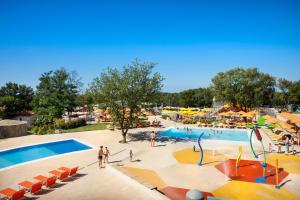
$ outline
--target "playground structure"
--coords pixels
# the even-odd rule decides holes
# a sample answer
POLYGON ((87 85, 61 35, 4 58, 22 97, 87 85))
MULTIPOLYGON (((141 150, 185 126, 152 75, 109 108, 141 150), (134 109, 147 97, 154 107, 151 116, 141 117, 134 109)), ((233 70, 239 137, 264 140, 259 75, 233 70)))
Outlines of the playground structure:
POLYGON ((202 147, 200 143, 201 142, 201 138, 204 134, 205 133, 201 133, 198 138, 198 144, 200 151, 200 159, 198 163, 199 166, 202 166, 203 158, 203 151, 202 147))
MULTIPOLYGON (((253 160, 242 160, 242 156, 243 152, 242 146, 239 146, 238 155, 236 159, 229 159, 215 166, 219 170, 233 180, 237 180, 242 181, 269 184, 275 185, 278 190, 280 187, 279 183, 286 177, 288 176, 288 173, 284 171, 279 171, 278 166, 278 160, 276 160, 276 166, 272 166, 271 164, 267 164, 266 159, 266 154, 262 136, 260 133, 259 128, 263 126, 269 128, 275 124, 265 124, 264 118, 260 117, 257 125, 252 127, 249 140, 252 153, 257 160, 259 157, 255 151, 252 144, 253 140, 253 134, 255 134, 257 140, 260 144, 262 149, 263 161, 253 160)), ((201 133, 198 138, 197 142, 200 150, 199 153, 200 153, 199 157, 198 166, 203 166, 204 153, 203 149, 201 145, 201 139, 204 134, 205 133, 201 133)), ((193 149, 194 153, 196 148, 194 144, 193 149)))
POLYGON ((280 189, 279 180, 279 176, 278 172, 279 174, 278 165, 278 159, 276 159, 276 183, 275 187, 276 189, 280 189))
POLYGON ((275 188, 280 189, 280 183, 284 178, 288 176, 288 173, 283 170, 279 171, 278 164, 278 158, 276 161, 275 166, 270 165, 272 164, 267 164, 266 159, 266 155, 265 148, 263 143, 262 136, 259 131, 260 127, 264 126, 268 128, 275 124, 265 124, 264 120, 261 116, 258 120, 258 124, 252 128, 249 140, 250 140, 250 146, 253 154, 256 159, 260 157, 258 155, 255 151, 253 147, 252 140, 253 134, 255 134, 257 139, 261 145, 262 149, 263 161, 251 160, 241 160, 242 154, 242 148, 240 145, 237 159, 230 159, 226 161, 215 166, 219 170, 231 179, 234 180, 259 183, 270 184, 275 185, 275 188))
MULTIPOLYGON (((266 154, 264 146, 262 139, 262 137, 259 131, 259 128, 264 126, 268 128, 271 128, 269 127, 275 125, 273 124, 267 124, 266 125, 265 120, 263 117, 259 117, 258 120, 258 125, 252 127, 252 130, 250 136, 250 146, 253 154, 256 159, 258 158, 258 154, 255 151, 253 147, 252 140, 252 136, 254 132, 255 134, 257 139, 260 143, 262 147, 264 160, 263 161, 262 165, 263 169, 263 174, 261 178, 255 178, 256 182, 262 183, 266 183, 266 170, 267 166, 266 159, 266 154)), ((276 175, 278 175, 278 166, 276 166, 276 175)), ((276 178, 276 185, 278 185, 278 181, 276 178)))
POLYGON ((239 165, 238 165, 241 159, 242 153, 242 146, 239 146, 239 152, 237 160, 236 158, 236 163, 235 168, 239 168, 239 165))

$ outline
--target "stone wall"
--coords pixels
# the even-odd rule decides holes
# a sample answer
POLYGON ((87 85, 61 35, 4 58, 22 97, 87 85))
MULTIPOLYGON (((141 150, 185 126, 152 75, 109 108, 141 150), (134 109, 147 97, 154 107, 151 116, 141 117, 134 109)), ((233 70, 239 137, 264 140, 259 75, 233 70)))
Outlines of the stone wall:
POLYGON ((27 122, 15 120, 1 120, 0 123, 0 139, 12 137, 15 137, 27 135, 27 122))

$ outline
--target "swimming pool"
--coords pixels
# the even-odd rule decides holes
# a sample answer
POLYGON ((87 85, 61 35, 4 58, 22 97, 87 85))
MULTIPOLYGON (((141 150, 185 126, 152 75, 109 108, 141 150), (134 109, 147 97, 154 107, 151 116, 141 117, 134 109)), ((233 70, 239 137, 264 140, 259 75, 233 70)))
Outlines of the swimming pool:
POLYGON ((158 138, 163 138, 165 137, 170 138, 174 138, 186 140, 197 140, 199 136, 203 131, 204 132, 204 136, 203 134, 202 139, 220 140, 239 141, 248 141, 249 137, 248 135, 248 131, 244 130, 240 130, 220 129, 213 128, 209 129, 205 128, 205 129, 202 128, 188 129, 192 131, 189 131, 189 132, 185 129, 181 129, 171 128, 161 132, 158 134, 158 138))
POLYGON ((70 139, 66 140, 58 141, 46 143, 27 146, 12 149, 1 151, 0 152, 0 169, 20 164, 39 159, 44 158, 50 157, 63 154, 74 152, 86 150, 93 149, 92 147, 73 139, 70 139))

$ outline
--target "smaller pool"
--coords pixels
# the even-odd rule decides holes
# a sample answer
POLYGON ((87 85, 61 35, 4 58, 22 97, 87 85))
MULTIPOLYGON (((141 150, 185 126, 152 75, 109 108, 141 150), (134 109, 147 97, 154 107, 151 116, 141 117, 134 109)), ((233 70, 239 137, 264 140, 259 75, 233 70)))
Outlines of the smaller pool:
POLYGON ((248 141, 248 131, 244 130, 240 130, 220 129, 215 128, 211 129, 202 129, 204 128, 188 129, 192 131, 188 131, 185 129, 181 129, 171 128, 167 130, 159 133, 158 138, 162 138, 164 137, 181 139, 186 140, 197 140, 200 134, 203 132, 204 134, 201 139, 221 140, 238 141, 248 141))
POLYGON ((59 155, 74 152, 92 149, 92 147, 91 147, 73 139, 67 139, 69 140, 58 141, 40 144, 28 146, 21 147, 8 150, 0 151, 0 169, 27 162, 43 158, 59 155))

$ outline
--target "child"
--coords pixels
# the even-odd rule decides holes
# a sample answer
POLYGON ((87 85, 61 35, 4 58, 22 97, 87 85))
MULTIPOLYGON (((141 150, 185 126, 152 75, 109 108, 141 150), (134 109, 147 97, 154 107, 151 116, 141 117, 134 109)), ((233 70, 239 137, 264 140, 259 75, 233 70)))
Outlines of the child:
POLYGON ((155 145, 155 136, 156 136, 154 131, 153 130, 150 134, 150 139, 151 147, 154 147, 155 145))
POLYGON ((131 149, 130 148, 130 153, 129 151, 130 157, 130 161, 132 162, 133 157, 133 153, 131 149))
POLYGON ((108 158, 110 154, 110 152, 108 148, 109 147, 105 147, 104 158, 104 163, 107 162, 108 164, 108 158))
POLYGON ((293 155, 295 155, 295 150, 294 146, 295 146, 294 142, 295 142, 294 138, 292 138, 290 139, 291 145, 291 150, 293 155))
POLYGON ((273 144, 269 143, 269 150, 270 154, 272 151, 272 145, 273 144))
POLYGON ((285 141, 286 153, 286 155, 288 155, 289 151, 289 139, 286 135, 285 141))

